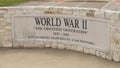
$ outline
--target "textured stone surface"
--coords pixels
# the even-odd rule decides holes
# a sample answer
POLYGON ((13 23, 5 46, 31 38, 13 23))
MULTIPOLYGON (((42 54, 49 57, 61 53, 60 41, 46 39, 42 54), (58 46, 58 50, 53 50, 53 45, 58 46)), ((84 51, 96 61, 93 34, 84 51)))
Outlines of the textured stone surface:
POLYGON ((100 57, 98 56, 100 56, 100 52, 98 51, 96 51, 96 56, 100 57))
POLYGON ((49 44, 45 44, 46 49, 47 48, 50 48, 52 46, 49 44))
POLYGON ((71 45, 71 50, 76 51, 77 47, 76 45, 72 46, 71 45))
POLYGON ((119 62, 120 60, 120 54, 118 52, 114 52, 113 56, 113 60, 117 62, 119 62))
POLYGON ((106 58, 109 60, 112 60, 113 59, 112 55, 113 56, 112 54, 107 54, 106 58))
POLYGON ((54 48, 58 48, 57 43, 53 43, 51 47, 54 48))
POLYGON ((24 47, 28 47, 26 48, 30 47, 34 47, 34 43, 32 42, 25 42, 24 45, 24 47))
POLYGON ((89 49, 88 48, 84 48, 84 53, 90 54, 89 53, 89 49))
POLYGON ((71 50, 71 45, 65 45, 65 47, 67 50, 71 50))
POLYGON ((102 52, 100 52, 100 56, 103 58, 106 58, 106 53, 102 52))
POLYGON ((38 42, 34 42, 34 47, 44 48, 45 47, 45 43, 44 42, 36 41, 38 42))
POLYGON ((89 53, 93 55, 95 55, 95 50, 89 49, 89 53))
POLYGON ((78 52, 83 52, 83 47, 78 46, 77 48, 78 52))
MULTIPOLYGON (((110 34, 112 35, 111 38, 112 38, 111 49, 112 52, 110 54, 106 54, 103 52, 101 52, 96 50, 85 48, 83 47, 70 45, 58 44, 57 43, 53 44, 49 42, 46 43, 38 42, 29 43, 25 42, 15 42, 13 46, 13 42, 12 23, 11 16, 15 14, 54 14, 58 15, 61 14, 66 15, 64 14, 68 15, 72 14, 76 15, 80 13, 81 16, 86 16, 87 11, 85 10, 78 11, 74 11, 71 9, 61 8, 57 8, 49 7, 51 8, 35 7, 16 7, 12 8, 0 8, 0 46, 3 47, 37 47, 41 48, 48 47, 53 48, 64 49, 76 51, 94 55, 99 56, 103 58, 106 58, 110 60, 114 59, 116 61, 120 61, 120 54, 119 56, 120 52, 120 27, 118 27, 120 20, 119 22, 118 20, 115 24, 114 21, 111 21, 112 24, 110 28, 111 28, 111 30, 110 34), (117 50, 118 52, 115 51, 117 50)), ((102 18, 104 17, 104 13, 100 11, 95 13, 94 12, 94 16, 92 14, 92 17, 96 17, 102 18)), ((111 18, 113 17, 109 17, 112 15, 108 15, 107 18, 111 18)), ((118 19, 118 18, 114 18, 117 19, 118 19)), ((116 16, 118 17, 118 15, 116 16)))
POLYGON ((65 49, 65 45, 63 44, 58 44, 58 49, 65 49))

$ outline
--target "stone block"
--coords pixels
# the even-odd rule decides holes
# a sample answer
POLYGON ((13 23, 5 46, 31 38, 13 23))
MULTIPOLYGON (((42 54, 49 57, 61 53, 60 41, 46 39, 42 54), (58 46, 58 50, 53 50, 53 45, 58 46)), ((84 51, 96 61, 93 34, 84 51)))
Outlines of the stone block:
POLYGON ((71 48, 71 50, 76 51, 77 50, 77 46, 76 45, 72 45, 71 48))
POLYGON ((89 49, 87 48, 82 49, 85 51, 83 52, 89 54, 89 49))
POLYGON ((5 33, 7 31, 3 28, 1 28, 0 31, 0 33, 5 33))
POLYGON ((65 47, 67 50, 71 50, 71 45, 67 45, 66 43, 65 47))
POLYGON ((13 43, 13 47, 16 47, 21 48, 22 47, 23 49, 24 45, 22 41, 20 42, 21 41, 17 42, 19 41, 14 41, 13 43))
POLYGON ((71 9, 63 9, 62 14, 73 14, 73 10, 71 9))
POLYGON ((34 47, 44 48, 45 46, 44 42, 39 41, 35 41, 34 43, 34 47))
POLYGON ((52 42, 50 41, 40 41, 44 43, 46 47, 51 48, 52 46, 52 42))
POLYGON ((100 56, 100 52, 98 51, 96 51, 96 56, 100 57, 98 56, 100 56))
POLYGON ((16 14, 23 14, 24 13, 23 9, 16 9, 16 14))
POLYGON ((97 54, 95 53, 96 51, 92 49, 89 49, 89 53, 93 55, 97 54))
POLYGON ((12 31, 12 27, 10 26, 6 26, 5 29, 6 32, 12 31))
POLYGON ((100 52, 100 56, 103 58, 106 58, 106 53, 102 52, 100 52))
POLYGON ((50 48, 51 46, 51 44, 45 44, 45 46, 46 48, 50 48))
POLYGON ((77 49, 78 52, 83 52, 83 47, 78 46, 77 49))
POLYGON ((26 42, 28 41, 24 42, 24 45, 22 46, 29 48, 30 47, 34 47, 34 42, 26 42))
POLYGON ((107 54, 106 59, 111 60, 113 59, 111 52, 110 54, 107 54))
POLYGON ((58 49, 65 49, 65 45, 63 44, 58 44, 58 49))
POLYGON ((3 47, 12 47, 12 41, 3 41, 2 44, 3 47))
POLYGON ((4 18, 2 17, 0 17, 0 22, 3 22, 4 20, 4 18))
POLYGON ((52 48, 58 48, 58 44, 57 43, 53 43, 52 46, 52 48))
POLYGON ((11 8, 8 9, 8 14, 10 14, 11 15, 16 13, 16 9, 14 8, 9 9, 11 8))
POLYGON ((113 55, 113 59, 114 61, 119 62, 120 60, 120 56, 119 52, 114 52, 113 55))
POLYGON ((8 12, 8 9, 2 8, 0 8, 0 13, 3 13, 4 14, 8 12))

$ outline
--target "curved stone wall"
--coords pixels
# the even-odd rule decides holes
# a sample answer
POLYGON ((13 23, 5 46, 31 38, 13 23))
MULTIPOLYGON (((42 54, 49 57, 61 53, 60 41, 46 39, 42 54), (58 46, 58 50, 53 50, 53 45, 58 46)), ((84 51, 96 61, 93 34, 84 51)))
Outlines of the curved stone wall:
POLYGON ((115 15, 117 16, 118 15, 118 19, 116 16, 116 18, 116 20, 114 20, 110 19, 115 17, 113 15, 116 13, 109 13, 102 11, 104 10, 95 10, 80 8, 81 9, 75 8, 58 7, 57 8, 55 7, 51 7, 45 6, 47 7, 40 6, 36 6, 38 7, 32 6, 31 7, 27 6, 20 7, 20 6, 18 7, 1 7, 0 10, 0 46, 3 47, 20 47, 20 48, 24 47, 28 48, 31 47, 37 47, 42 48, 46 47, 62 49, 73 50, 73 51, 82 52, 88 54, 96 55, 96 56, 104 58, 110 60, 116 60, 114 61, 119 62, 120 60, 120 43, 119 45, 120 41, 120 35, 119 37, 120 29, 119 25, 120 19, 119 21, 119 16, 118 14, 115 15), (109 47, 110 45, 110 51, 108 52, 101 51, 96 49, 92 49, 87 47, 71 45, 67 45, 63 43, 56 42, 36 41, 30 42, 18 41, 14 41, 13 34, 14 36, 14 32, 13 29, 14 31, 13 25, 12 16, 16 14, 19 15, 34 14, 32 15, 37 14, 48 14, 52 16, 53 14, 56 15, 81 15, 79 16, 84 17, 97 18, 104 19, 102 18, 107 19, 110 21, 110 37, 109 41, 111 41, 109 47), (105 17, 105 12, 106 14, 106 16, 105 17))

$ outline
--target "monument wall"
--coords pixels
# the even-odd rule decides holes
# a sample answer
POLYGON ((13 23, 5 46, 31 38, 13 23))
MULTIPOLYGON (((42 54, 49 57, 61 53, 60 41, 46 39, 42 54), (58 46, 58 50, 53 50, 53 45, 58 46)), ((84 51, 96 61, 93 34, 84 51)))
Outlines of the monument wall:
MULTIPOLYGON (((90 54, 110 60, 120 61, 120 29, 119 25, 120 20, 119 15, 118 13, 113 13, 105 12, 102 10, 95 10, 80 8, 74 8, 58 7, 53 7, 45 6, 47 7, 40 6, 34 7, 36 6, 30 6, 32 7, 26 6, 22 6, 24 7, 18 6, 20 7, 1 7, 0 10, 0 45, 1 47, 24 48, 42 48, 46 47, 53 48, 64 49, 71 50, 79 52, 83 52, 87 54, 90 54), (65 40, 59 42, 59 40, 56 41, 55 39, 50 40, 46 39, 36 39, 36 38, 31 41, 28 37, 26 38, 27 34, 31 36, 34 35, 40 35, 51 36, 54 34, 56 35, 57 33, 50 34, 53 32, 51 31, 49 32, 45 31, 41 32, 41 33, 36 31, 36 32, 33 33, 34 30, 32 31, 31 27, 36 24, 32 24, 32 23, 34 19, 34 22, 39 21, 38 19, 41 18, 49 18, 47 17, 55 19, 58 18, 62 21, 61 24, 62 24, 63 23, 62 19, 65 19, 63 18, 74 20, 74 17, 76 22, 80 17, 80 21, 84 19, 86 19, 87 20, 89 24, 88 25, 89 27, 83 29, 88 29, 88 33, 89 32, 87 36, 85 35, 81 35, 73 33, 68 32, 65 32, 66 34, 63 33, 67 39, 67 40, 70 38, 79 39, 79 37, 82 38, 86 38, 88 41, 81 41, 88 44, 83 44, 83 45, 78 43, 76 39, 74 42, 69 41, 63 42, 66 40, 64 39, 65 40), (26 34, 21 34, 21 30, 24 33, 26 34), (93 42, 88 42, 92 39, 93 42), (31 31, 31 32, 26 33, 28 32, 26 31, 31 31), (102 33, 100 35, 100 32, 104 32, 102 33), (90 46, 90 45, 94 45, 95 46, 90 46), (93 11, 97 11, 96 13, 93 11), (26 30, 29 29, 30 27, 30 30, 26 30), (98 22, 99 20, 100 22, 100 23, 98 22), (91 30, 92 28, 93 30, 93 31, 91 30), (115 17, 113 16, 116 15, 115 17), (26 27, 29 26, 28 28, 26 27), (71 36, 66 36, 69 35, 71 36), (32 18, 33 20, 31 20, 32 18), (39 18, 36 18, 37 17, 39 18), (93 33, 90 33, 91 32, 93 33), (21 36, 18 36, 19 35, 21 36), (81 37, 82 36, 84 37, 81 37)), ((58 24, 57 23, 56 28, 61 27, 59 28, 64 28, 64 25, 59 26, 60 24, 58 24)), ((76 29, 81 26, 79 26, 75 25, 73 29, 76 29)), ((83 30, 83 34, 86 34, 87 30, 83 30)), ((66 29, 72 26, 74 25, 70 25, 69 27, 66 27, 66 29)), ((41 29, 36 27, 36 29, 41 29)), ((42 26, 42 27, 46 27, 47 25, 46 26, 42 26)), ((49 26, 51 27, 55 26, 52 24, 54 26, 49 26)), ((76 23, 77 25, 77 22, 76 23)))

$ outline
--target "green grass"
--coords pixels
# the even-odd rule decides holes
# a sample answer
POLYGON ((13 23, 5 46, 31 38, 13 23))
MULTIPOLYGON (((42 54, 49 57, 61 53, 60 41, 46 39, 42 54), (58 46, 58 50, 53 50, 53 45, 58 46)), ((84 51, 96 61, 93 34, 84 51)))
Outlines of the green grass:
POLYGON ((0 0, 0 6, 7 6, 14 5, 28 1, 30 0, 0 0))

